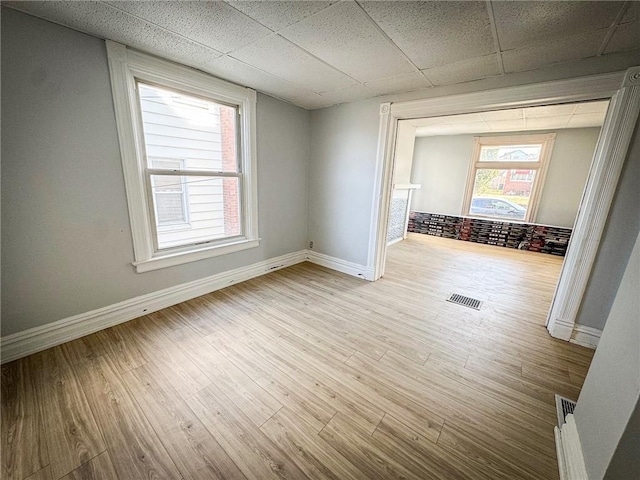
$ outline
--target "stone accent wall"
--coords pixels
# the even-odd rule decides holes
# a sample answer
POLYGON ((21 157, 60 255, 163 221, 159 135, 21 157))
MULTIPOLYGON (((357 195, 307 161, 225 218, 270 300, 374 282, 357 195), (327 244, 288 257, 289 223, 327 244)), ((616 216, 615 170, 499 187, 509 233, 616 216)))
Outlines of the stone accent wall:
POLYGON ((408 205, 406 198, 393 198, 391 202, 390 208, 388 229, 387 236, 387 243, 398 239, 403 238, 406 216, 408 205))
POLYGON ((419 233, 461 240, 550 254, 561 256, 565 255, 572 230, 567 228, 485 219, 463 217, 412 211, 410 215, 408 227, 409 232, 419 233))

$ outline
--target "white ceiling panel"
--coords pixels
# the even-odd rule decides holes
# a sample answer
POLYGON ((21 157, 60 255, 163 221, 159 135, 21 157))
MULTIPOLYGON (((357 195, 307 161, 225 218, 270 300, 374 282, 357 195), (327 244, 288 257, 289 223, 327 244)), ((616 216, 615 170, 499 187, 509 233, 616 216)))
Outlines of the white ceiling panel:
POLYGON ((149 21, 159 26, 174 32, 178 32, 193 40, 226 53, 259 39, 271 33, 268 29, 223 2, 203 2, 191 1, 181 2, 135 1, 109 1, 110 5, 149 21))
POLYGON ((325 8, 336 1, 297 1, 293 2, 289 1, 243 1, 227 1, 227 3, 272 30, 277 31, 301 20, 325 8))
POLYGON ((625 2, 605 1, 492 1, 500 46, 504 50, 508 50, 522 47, 542 42, 548 42, 576 34, 609 27, 625 2))
POLYGON ((189 59, 188 65, 205 70, 207 63, 223 54, 217 50, 203 46, 186 38, 158 28, 149 22, 126 14, 103 3, 86 1, 80 2, 45 2, 2 2, 18 9, 72 28, 101 38, 113 40, 176 62, 185 63, 185 58, 189 59))
POLYGON ((573 114, 576 108, 577 104, 562 104, 558 105, 551 105, 547 106, 531 107, 524 109, 524 114, 526 119, 533 118, 544 118, 560 116, 564 116, 573 114))
MULTIPOLYGON (((577 61, 584 58, 597 63, 599 52, 604 57, 626 51, 623 61, 629 66, 640 63, 640 28, 638 20, 639 2, 626 2, 626 11, 620 2, 513 2, 491 0, 499 33, 494 43, 486 1, 371 1, 367 0, 261 1, 73 1, 2 2, 2 7, 13 8, 100 38, 109 39, 158 56, 212 73, 220 77, 291 102, 304 108, 315 108, 382 95, 414 91, 501 75, 500 61, 507 73, 532 70, 556 63, 577 61)), ((492 121, 510 120, 495 112, 484 119, 492 121)))
POLYGON ((391 93, 399 93, 413 91, 430 87, 432 86, 420 72, 412 72, 414 73, 405 74, 369 82, 365 82, 365 86, 377 94, 380 95, 391 93))
POLYGON ((533 131, 568 128, 595 127, 601 126, 604 122, 608 101, 599 101, 574 104, 564 104, 536 107, 531 107, 498 111, 417 119, 409 120, 411 124, 417 127, 416 136, 448 135, 509 132, 520 131, 533 131))
POLYGON ((497 132, 501 131, 504 132, 513 131, 524 130, 526 127, 524 119, 521 120, 514 119, 510 120, 504 120, 488 121, 486 122, 490 129, 489 131, 497 132))
POLYGON ((601 126, 604 122, 606 111, 601 113, 593 113, 574 115, 571 118, 568 123, 568 127, 572 128, 591 127, 597 127, 601 126))
MULTIPOLYGON (((622 24, 617 27, 613 35, 607 44, 604 53, 609 53, 627 50, 640 49, 640 22, 636 21, 636 22, 622 24)), ((638 60, 640 63, 640 56, 638 60)))
POLYGON ((257 69, 251 66, 227 56, 223 56, 211 62, 209 71, 220 77, 239 84, 243 84, 251 88, 264 92, 268 92, 272 95, 282 99, 287 99, 291 96, 295 96, 298 99, 309 98, 310 104, 315 100, 319 100, 319 96, 312 91, 299 87, 294 84, 257 69))
POLYGON ((510 50, 502 54, 504 68, 506 72, 514 72, 531 70, 557 63, 589 57, 597 55, 600 47, 606 35, 607 30, 605 29, 564 38, 562 41, 551 42, 517 50, 510 50))
POLYGON ((571 118, 571 115, 558 115, 560 116, 555 116, 543 118, 537 117, 525 118, 525 124, 526 128, 531 129, 537 129, 560 128, 566 128, 568 123, 571 118))
POLYGON ((519 120, 524 118, 523 109, 511 109, 507 110, 503 110, 483 112, 479 113, 480 117, 485 121, 508 120, 519 120))
POLYGON ((414 71, 416 70, 393 45, 389 43, 385 37, 357 5, 349 1, 333 5, 312 16, 301 21, 281 31, 280 34, 335 67, 362 82, 370 81, 414 71))
POLYGON ((640 2, 636 1, 630 1, 621 21, 621 23, 626 23, 638 21, 640 16, 640 2))
POLYGON ((406 54, 420 69, 424 69, 457 61, 487 55, 495 52, 490 22, 485 2, 452 1, 440 2, 431 1, 427 2, 377 1, 373 2, 361 2, 362 7, 385 32, 406 54))
POLYGON ((608 106, 609 101, 597 101, 593 102, 585 102, 577 104, 573 115, 579 115, 589 113, 597 113, 602 115, 606 114, 608 106))
POLYGON ((500 74, 498 62, 495 54, 468 59, 424 70, 423 71, 429 80, 435 85, 446 85, 465 82, 498 75, 500 74))
POLYGON ((326 100, 324 106, 328 106, 346 102, 352 98, 358 100, 372 97, 375 94, 368 88, 360 84, 356 84, 346 88, 322 93, 321 97, 326 100))
POLYGON ((315 58, 294 44, 273 33, 270 37, 264 38, 232 53, 232 57, 275 75, 281 77, 314 91, 319 92, 347 87, 357 82, 346 75, 336 70, 315 58))

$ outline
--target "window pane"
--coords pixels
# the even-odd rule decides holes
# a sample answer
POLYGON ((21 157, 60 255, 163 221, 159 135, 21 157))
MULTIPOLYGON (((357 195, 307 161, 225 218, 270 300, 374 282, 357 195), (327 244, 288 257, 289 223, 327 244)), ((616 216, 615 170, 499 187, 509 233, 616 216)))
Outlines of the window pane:
POLYGON ((151 181, 154 192, 153 196, 156 219, 156 228, 158 249, 189 245, 241 235, 239 178, 235 177, 214 177, 151 175, 151 181))
POLYGON ((512 220, 524 220, 526 215, 537 170, 527 170, 477 169, 474 182, 473 193, 469 214, 473 216, 484 216, 512 220))
POLYGON ((482 146, 481 148, 479 161, 498 162, 537 162, 539 161, 542 145, 510 145, 506 146, 482 146))
POLYGON ((138 88, 142 117, 147 165, 152 168, 176 168, 164 166, 158 159, 168 162, 179 162, 180 168, 188 170, 238 172, 237 142, 237 108, 162 88, 139 83, 138 88))

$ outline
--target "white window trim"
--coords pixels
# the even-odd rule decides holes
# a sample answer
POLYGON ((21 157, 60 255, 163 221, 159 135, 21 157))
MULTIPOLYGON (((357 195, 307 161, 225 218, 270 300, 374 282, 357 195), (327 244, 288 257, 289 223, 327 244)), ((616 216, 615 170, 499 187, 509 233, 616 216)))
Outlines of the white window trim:
MULTIPOLYGON (((528 207, 525 217, 522 221, 531 223, 535 222, 551 155, 556 136, 555 132, 549 134, 515 135, 488 137, 475 137, 475 144, 470 162, 462 209, 462 216, 470 216, 470 209, 476 172, 477 168, 488 169, 513 170, 537 170, 536 175, 534 179, 528 207), (494 162, 480 161, 480 151, 483 146, 527 145, 528 144, 542 144, 539 160, 535 162, 494 162)), ((481 217, 505 221, 516 221, 487 215, 481 217)))
POLYGON ((135 259, 132 263, 139 273, 226 254, 258 246, 257 182, 255 121, 256 115, 256 91, 232 84, 195 70, 130 49, 123 45, 108 40, 106 41, 119 140, 122 159, 132 233, 135 259), (169 252, 154 252, 152 222, 146 189, 144 172, 145 164, 140 132, 141 125, 135 89, 135 79, 146 81, 197 94, 223 102, 238 105, 240 114, 241 156, 241 168, 245 174, 241 185, 243 233, 241 238, 235 237, 222 245, 217 243, 169 252))

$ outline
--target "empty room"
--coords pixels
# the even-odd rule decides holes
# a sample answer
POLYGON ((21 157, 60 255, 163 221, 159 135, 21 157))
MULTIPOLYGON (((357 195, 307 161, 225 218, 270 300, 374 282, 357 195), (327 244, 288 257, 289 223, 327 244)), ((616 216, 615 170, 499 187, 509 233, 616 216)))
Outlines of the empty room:
POLYGON ((495 479, 628 480, 640 472, 640 70, 639 4, 631 1, 264 1, 1 1, 1 355, 2 363, 0 478, 10 480, 133 479, 495 479))

